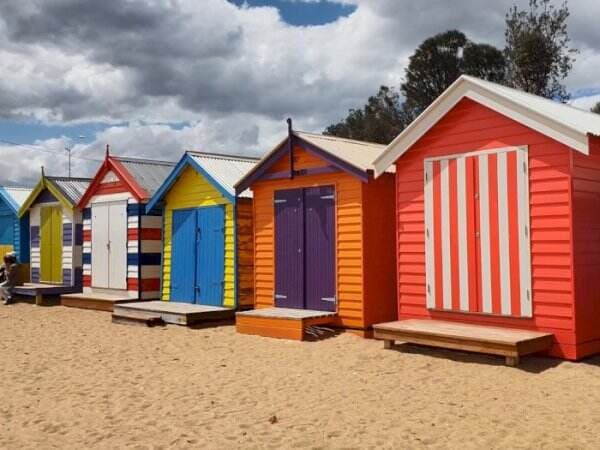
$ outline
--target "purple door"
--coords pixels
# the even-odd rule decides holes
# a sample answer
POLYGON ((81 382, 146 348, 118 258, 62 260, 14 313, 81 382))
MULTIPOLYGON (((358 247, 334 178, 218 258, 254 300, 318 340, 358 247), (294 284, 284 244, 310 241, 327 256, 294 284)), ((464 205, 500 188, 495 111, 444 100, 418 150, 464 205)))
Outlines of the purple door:
POLYGON ((281 307, 304 309, 304 222, 303 193, 302 189, 288 190, 276 191, 274 197, 275 209, 275 306, 281 307))
POLYGON ((332 186, 306 188, 304 194, 305 216, 305 293, 306 309, 325 311, 336 311, 335 287, 336 262, 335 257, 335 192, 332 186))

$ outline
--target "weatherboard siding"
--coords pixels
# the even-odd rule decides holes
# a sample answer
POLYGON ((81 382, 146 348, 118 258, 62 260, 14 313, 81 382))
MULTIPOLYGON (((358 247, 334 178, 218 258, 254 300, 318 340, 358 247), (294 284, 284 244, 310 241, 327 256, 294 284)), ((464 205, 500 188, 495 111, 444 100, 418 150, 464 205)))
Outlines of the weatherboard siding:
POLYGON ((235 307, 235 255, 234 232, 234 206, 222 193, 191 167, 187 167, 165 196, 164 219, 163 262, 162 299, 169 301, 171 289, 171 272, 177 268, 172 268, 172 234, 173 210, 197 208, 220 205, 225 205, 225 244, 223 306, 235 307))
POLYGON ((252 200, 245 198, 238 198, 236 206, 236 232, 237 270, 237 288, 238 306, 243 309, 252 307, 254 303, 254 269, 253 214, 252 200))
POLYGON ((400 318, 433 318, 466 321, 476 323, 537 329, 553 332, 560 345, 553 348, 554 354, 570 357, 576 357, 574 326, 573 245, 571 179, 571 159, 573 152, 567 147, 469 99, 463 99, 406 152, 396 163, 398 305, 400 318), (491 316, 431 311, 426 308, 425 299, 424 168, 423 158, 450 155, 509 146, 528 146, 529 171, 533 318, 519 319, 491 316))
POLYGON ((579 353, 584 354, 594 353, 600 351, 600 329, 597 324, 600 316, 600 239, 600 139, 593 136, 590 140, 590 152, 588 156, 575 152, 572 155, 573 218, 574 254, 574 275, 577 333, 577 342, 580 348, 579 353))
MULTIPOLYGON (((336 195, 336 281, 338 320, 337 325, 352 328, 365 328, 363 276, 364 272, 363 245, 363 217, 361 181, 343 171, 332 174, 301 176, 292 179, 261 181, 255 182, 252 186, 254 207, 255 287, 255 303, 258 308, 272 307, 274 303, 274 286, 275 282, 274 263, 274 190, 290 189, 314 186, 334 185, 336 195)), ((329 165, 325 161, 296 146, 294 152, 294 169, 298 170, 329 165)), ((271 173, 289 169, 289 159, 283 158, 272 166, 271 173)))

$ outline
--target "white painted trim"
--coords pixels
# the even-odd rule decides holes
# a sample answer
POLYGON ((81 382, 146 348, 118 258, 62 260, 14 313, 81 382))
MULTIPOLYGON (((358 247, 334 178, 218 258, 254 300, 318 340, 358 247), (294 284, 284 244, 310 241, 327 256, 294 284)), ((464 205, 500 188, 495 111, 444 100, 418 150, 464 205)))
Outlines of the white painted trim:
POLYGON ((383 173, 409 149, 459 102, 464 98, 469 98, 487 107, 574 149, 584 154, 589 154, 588 132, 575 129, 546 115, 541 114, 483 85, 476 80, 469 77, 462 76, 445 91, 420 115, 401 133, 397 136, 373 162, 375 176, 379 177, 383 173))
POLYGON ((433 166, 433 162, 425 162, 425 222, 425 235, 426 279, 426 304, 428 308, 435 308, 435 262, 434 229, 434 191, 433 166))
POLYGON ((441 167, 440 171, 441 183, 441 227, 442 249, 442 275, 443 305, 444 309, 452 309, 452 272, 450 234, 450 210, 449 193, 450 189, 449 178, 449 167, 448 160, 442 160, 440 163, 441 167))
POLYGON ((479 194, 480 216, 480 241, 481 281, 482 303, 482 309, 484 313, 492 313, 491 284, 490 242, 489 186, 488 167, 488 155, 485 154, 478 157, 479 177, 479 194))
POLYGON ((88 203, 88 206, 100 203, 115 202, 124 201, 128 200, 133 197, 131 193, 125 192, 127 193, 118 193, 110 194, 96 195, 92 197, 88 203))
POLYGON ((517 181, 519 232, 519 259, 520 281, 521 316, 526 317, 532 317, 533 313, 531 283, 531 259, 530 236, 529 184, 528 167, 528 150, 521 148, 517 153, 517 181))
POLYGON ((424 161, 437 161, 454 159, 472 157, 476 156, 506 153, 520 149, 527 148, 526 144, 522 146, 516 146, 502 147, 490 149, 480 150, 470 150, 462 153, 458 153, 436 157, 425 158, 424 161))
POLYGON ((459 296, 460 310, 465 311, 469 311, 469 273, 468 254, 467 231, 467 204, 466 173, 466 160, 463 156, 456 159, 457 171, 457 219, 458 237, 458 267, 454 269, 459 271, 459 288, 460 294, 459 296))
MULTIPOLYGON (((509 212, 508 203, 508 190, 507 153, 502 153, 497 156, 497 181, 498 203, 499 260, 499 264, 501 304, 501 314, 506 315, 511 315, 511 283, 510 276, 511 272, 510 257, 509 223, 508 216, 509 212)), ((509 181, 514 183, 514 180, 509 181)))

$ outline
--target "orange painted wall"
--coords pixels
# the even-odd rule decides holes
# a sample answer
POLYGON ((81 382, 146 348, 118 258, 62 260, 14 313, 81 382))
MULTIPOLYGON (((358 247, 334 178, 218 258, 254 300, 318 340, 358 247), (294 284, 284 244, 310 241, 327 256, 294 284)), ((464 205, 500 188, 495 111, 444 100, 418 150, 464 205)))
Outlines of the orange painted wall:
POLYGON ((581 356, 575 334, 574 280, 571 178, 571 158, 575 152, 563 145, 469 99, 463 99, 407 152, 396 163, 398 304, 400 318, 433 318, 502 326, 544 330, 554 333, 557 342, 552 349, 552 354, 573 359, 581 356), (424 182, 424 158, 454 154, 479 150, 522 145, 529 146, 530 208, 533 319, 525 319, 486 315, 431 311, 425 306, 424 182))
MULTIPOLYGON (((363 190, 364 182, 342 171, 336 173, 302 176, 293 179, 258 181, 251 186, 254 197, 255 257, 255 300, 257 308, 273 306, 274 282, 274 190, 324 185, 334 185, 336 190, 336 234, 338 321, 336 325, 350 328, 363 329, 372 325, 370 318, 376 317, 377 313, 368 312, 371 305, 367 305, 374 297, 366 297, 367 290, 372 288, 365 281, 365 238, 377 245, 383 246, 383 235, 390 239, 386 245, 393 249, 394 245, 393 232, 383 232, 379 238, 364 235, 364 225, 366 218, 363 209, 364 194, 363 190)), ((294 152, 294 166, 296 170, 325 166, 330 164, 296 146, 294 152)), ((393 189, 386 191, 390 181, 385 176, 367 196, 389 192, 387 199, 388 210, 394 211, 393 189)), ((378 310, 386 297, 391 310, 395 309, 394 292, 395 286, 389 287, 384 290, 392 290, 384 295, 378 304, 373 304, 373 310, 378 310)), ((283 157, 269 172, 275 172, 288 170, 289 159, 283 157)), ((386 203, 385 197, 377 200, 380 206, 386 203)))
POLYGON ((600 138, 590 138, 590 154, 587 156, 577 152, 572 152, 573 201, 574 266, 576 309, 576 328, 577 342, 582 354, 586 354, 600 352, 600 217, 600 138))
POLYGON ((370 327, 374 324, 396 320, 397 316, 396 287, 397 279, 395 271, 391 270, 396 264, 395 237, 395 178, 393 174, 385 174, 376 180, 372 180, 368 183, 363 183, 364 246, 364 283, 365 301, 364 312, 366 325, 370 327))

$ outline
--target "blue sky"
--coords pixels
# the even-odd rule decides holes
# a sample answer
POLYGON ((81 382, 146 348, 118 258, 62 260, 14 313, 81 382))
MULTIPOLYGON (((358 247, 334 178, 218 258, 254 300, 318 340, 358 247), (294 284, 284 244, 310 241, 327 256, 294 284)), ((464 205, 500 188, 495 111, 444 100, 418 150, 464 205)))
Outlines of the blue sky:
MULTIPOLYGON (((481 0, 429 0, 422 2, 404 0, 180 0, 176 2, 158 2, 150 0, 24 0, 0 4, 0 183, 34 183, 41 164, 49 174, 65 173, 65 146, 73 147, 75 174, 93 175, 108 143, 116 154, 177 160, 185 149, 254 155, 261 155, 279 141, 286 128, 285 117, 293 117, 296 129, 317 132, 345 117, 349 108, 358 108, 382 85, 399 87, 410 55, 425 38, 452 28, 462 30, 472 41, 489 43, 501 48, 504 44, 505 13, 514 2, 525 8, 529 0, 490 0, 486 5, 486 14, 481 15, 481 0), (30 145, 17 148, 6 141, 30 145)), ((573 46, 581 50, 566 84, 578 107, 588 108, 600 100, 600 29, 595 18, 600 16, 600 3, 596 0, 570 0, 569 29, 573 46)))

